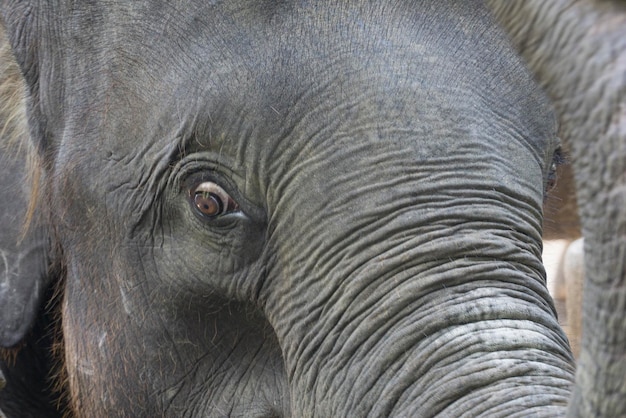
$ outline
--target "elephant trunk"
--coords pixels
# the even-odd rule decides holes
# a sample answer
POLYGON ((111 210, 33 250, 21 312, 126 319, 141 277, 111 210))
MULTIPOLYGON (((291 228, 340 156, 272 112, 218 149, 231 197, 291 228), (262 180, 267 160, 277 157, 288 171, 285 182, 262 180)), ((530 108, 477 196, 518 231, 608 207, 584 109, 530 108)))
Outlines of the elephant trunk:
MULTIPOLYGON (((287 120, 286 124, 297 127, 284 134, 308 140, 278 146, 257 164, 261 173, 279 169, 262 187, 268 203, 264 277, 259 286, 241 297, 255 300, 275 332, 283 357, 293 410, 304 416, 383 416, 458 415, 459 410, 477 414, 512 416, 516 409, 526 415, 535 408, 555 408, 549 415, 565 410, 573 375, 573 359, 565 336, 558 326, 541 262, 541 208, 545 182, 555 146, 553 125, 544 119, 543 96, 526 102, 514 95, 506 112, 492 108, 493 102, 459 84, 441 83, 426 90, 412 83, 389 83, 377 78, 366 86, 359 83, 363 96, 358 104, 308 113, 306 119, 287 120), (329 121, 322 132, 309 121, 329 121), (268 157, 281 155, 280 168, 268 157), (459 100, 440 102, 444 94, 459 100), (487 115, 498 115, 497 122, 485 119, 487 115)), ((335 95, 338 90, 325 89, 324 94, 335 95)))
POLYGON ((520 248, 519 236, 504 237, 496 231, 470 231, 459 228, 454 234, 448 229, 408 239, 390 239, 395 245, 372 244, 379 255, 367 261, 355 254, 370 252, 363 248, 353 248, 324 257, 332 269, 318 267, 314 285, 300 278, 282 291, 290 295, 269 318, 292 318, 293 322, 274 326, 281 345, 292 392, 293 409, 322 416, 417 416, 426 412, 433 415, 465 411, 470 415, 509 416, 515 411, 531 414, 540 411, 555 417, 565 410, 573 378, 573 362, 566 338, 557 323, 552 303, 546 288, 539 257, 528 247, 520 248), (452 258, 438 259, 443 248, 456 250, 452 258), (342 277, 333 288, 328 277, 342 277), (306 293, 311 297, 306 302, 300 297, 306 293), (315 292, 308 294, 305 288, 315 287, 315 292), (342 260, 353 260, 345 265, 342 260))

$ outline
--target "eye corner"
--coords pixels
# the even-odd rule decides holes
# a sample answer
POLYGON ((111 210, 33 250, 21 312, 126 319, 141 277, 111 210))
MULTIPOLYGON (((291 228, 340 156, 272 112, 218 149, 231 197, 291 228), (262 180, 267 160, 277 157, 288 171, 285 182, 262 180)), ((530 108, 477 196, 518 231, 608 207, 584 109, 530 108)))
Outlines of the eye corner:
POLYGON ((570 163, 569 162, 568 154, 562 149, 561 145, 557 146, 553 153, 552 158, 551 167, 557 168, 559 166, 566 164, 570 163))

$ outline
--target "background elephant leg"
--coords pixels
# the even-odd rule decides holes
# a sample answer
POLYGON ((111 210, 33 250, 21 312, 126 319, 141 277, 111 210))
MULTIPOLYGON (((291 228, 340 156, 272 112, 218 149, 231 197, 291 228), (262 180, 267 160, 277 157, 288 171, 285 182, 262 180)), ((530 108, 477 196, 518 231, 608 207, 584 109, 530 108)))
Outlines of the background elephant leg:
MULTIPOLYGON (((623 416, 626 411, 626 387, 625 383, 626 369, 626 231, 626 184, 612 194, 614 200, 603 205, 621 213, 597 213, 585 226, 585 279, 583 295, 583 333, 579 357, 576 388, 573 399, 579 413, 575 416, 623 416)), ((626 169, 626 165, 622 165, 622 174, 626 169)), ((593 209, 600 211, 599 207, 593 209)))
POLYGON ((582 330, 582 303, 583 291, 584 269, 584 257, 583 244, 584 240, 581 238, 571 243, 567 248, 563 260, 563 276, 565 281, 566 299, 567 325, 566 332, 568 336, 573 353, 577 358, 579 353, 582 330))

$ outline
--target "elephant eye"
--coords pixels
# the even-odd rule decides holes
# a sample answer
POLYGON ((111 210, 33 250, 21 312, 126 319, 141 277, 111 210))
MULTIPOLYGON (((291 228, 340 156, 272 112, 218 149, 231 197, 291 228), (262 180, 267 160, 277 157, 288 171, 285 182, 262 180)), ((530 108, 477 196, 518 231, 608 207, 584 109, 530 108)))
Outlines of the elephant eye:
POLYGON ((558 166, 554 163, 552 163, 550 167, 549 172, 547 177, 546 188, 546 192, 552 191, 556 186, 557 180, 557 175, 556 171, 558 166))
POLYGON ((553 158, 551 164, 549 168, 545 190, 546 193, 550 191, 556 187, 557 181, 557 167, 567 162, 563 152, 560 147, 553 153, 553 158))
POLYGON ((197 213, 203 218, 212 219, 229 212, 238 211, 240 206, 218 185, 212 182, 203 182, 194 187, 190 192, 191 203, 197 213))

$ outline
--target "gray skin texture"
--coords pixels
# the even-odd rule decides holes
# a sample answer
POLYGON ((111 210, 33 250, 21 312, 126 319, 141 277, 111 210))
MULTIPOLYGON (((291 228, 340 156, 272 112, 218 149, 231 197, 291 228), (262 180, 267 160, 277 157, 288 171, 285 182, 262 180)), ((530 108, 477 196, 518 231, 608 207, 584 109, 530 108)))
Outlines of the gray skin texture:
POLYGON ((0 31, 0 241, 0 412, 0 416, 29 418, 61 417, 54 404, 56 396, 52 392, 49 376, 53 363, 51 347, 52 339, 48 331, 52 316, 44 310, 50 295, 45 293, 50 279, 47 256, 49 240, 46 230, 34 215, 29 225, 26 220, 31 192, 28 168, 30 164, 28 133, 25 117, 24 95, 25 91, 20 72, 4 36, 4 31, 0 31))
POLYGON ((1 8, 9 37, 28 87, 29 131, 42 162, 38 206, 54 229, 55 261, 66 269, 61 316, 67 386, 72 411, 79 416, 295 416, 557 416, 564 413, 574 374, 573 359, 547 291, 541 257, 541 205, 557 141, 556 124, 548 101, 482 3, 444 1, 350 2, 135 2, 86 2, 10 2, 1 8), (202 214, 195 199, 198 186, 223 188, 224 212, 212 218, 202 214))
POLYGON ((561 119, 561 137, 571 152, 584 240, 585 266, 583 332, 577 373, 578 389, 573 393, 572 416, 614 417, 626 415, 626 271, 626 1, 557 0, 548 2, 531 1, 492 2, 499 19, 510 33, 516 45, 551 98, 561 119))
POLYGON ((32 217, 30 226, 26 223, 31 191, 29 175, 29 140, 24 101, 25 89, 19 69, 12 56, 3 31, 0 32, 0 114, 0 313, 2 324, 0 331, 0 347, 8 348, 18 344, 21 338, 31 325, 48 283, 47 268, 47 255, 48 241, 45 229, 36 217, 32 217))

